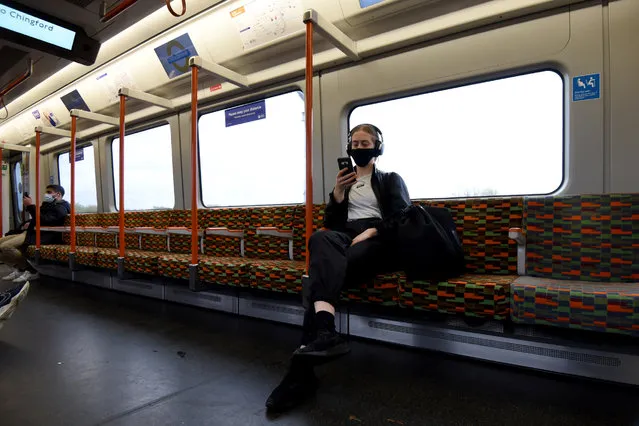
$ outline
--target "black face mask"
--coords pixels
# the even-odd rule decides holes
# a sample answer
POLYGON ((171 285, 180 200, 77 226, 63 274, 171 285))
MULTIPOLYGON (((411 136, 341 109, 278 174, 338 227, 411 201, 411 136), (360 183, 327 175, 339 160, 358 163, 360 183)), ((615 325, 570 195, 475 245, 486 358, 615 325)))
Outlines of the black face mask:
POLYGON ((356 149, 351 151, 351 156, 355 162, 357 166, 361 167, 365 167, 369 163, 371 159, 375 157, 375 149, 356 149))

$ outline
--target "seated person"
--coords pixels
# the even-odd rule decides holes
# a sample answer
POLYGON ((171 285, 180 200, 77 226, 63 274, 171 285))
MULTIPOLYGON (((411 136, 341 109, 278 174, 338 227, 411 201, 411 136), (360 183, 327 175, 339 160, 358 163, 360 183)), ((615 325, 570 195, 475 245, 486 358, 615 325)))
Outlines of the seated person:
POLYGON ((310 291, 309 307, 305 313, 301 345, 294 353, 288 373, 267 400, 266 405, 269 409, 280 410, 292 407, 314 393, 318 384, 312 366, 349 352, 348 345, 335 330, 335 308, 345 283, 356 284, 371 281, 377 274, 396 271, 399 263, 392 245, 395 225, 401 213, 411 202, 404 180, 397 174, 383 172, 375 167, 376 158, 383 152, 382 134, 377 127, 369 124, 361 124, 352 129, 348 137, 347 151, 358 167, 351 173, 345 168, 337 173, 336 183, 326 207, 324 227, 330 230, 316 232, 310 237, 309 246, 310 265, 309 269, 310 291))
POLYGON ((17 306, 27 295, 29 288, 29 282, 21 283, 10 289, 0 293, 0 328, 2 328, 4 321, 8 320, 13 314, 17 306))
MULTIPOLYGON (((23 197, 24 205, 31 217, 30 221, 25 223, 26 232, 6 237, 0 239, 0 260, 15 269, 10 275, 3 277, 4 280, 12 280, 16 282, 25 282, 32 279, 39 279, 39 274, 26 262, 26 250, 29 245, 34 245, 36 241, 35 222, 35 206, 31 197, 23 197)), ((40 218, 41 226, 63 226, 65 218, 70 212, 70 204, 63 197, 65 192, 63 187, 59 185, 48 185, 46 189, 40 211, 40 218)), ((62 234, 57 232, 41 232, 41 244, 62 244, 62 234)))

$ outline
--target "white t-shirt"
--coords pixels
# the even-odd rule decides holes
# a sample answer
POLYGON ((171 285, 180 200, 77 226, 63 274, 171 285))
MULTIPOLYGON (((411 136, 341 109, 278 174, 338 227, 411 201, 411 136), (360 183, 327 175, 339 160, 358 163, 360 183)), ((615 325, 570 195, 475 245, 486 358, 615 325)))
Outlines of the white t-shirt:
POLYGON ((349 194, 348 217, 349 221, 368 218, 382 218, 381 211, 371 185, 372 174, 359 177, 355 183, 351 187, 349 194))

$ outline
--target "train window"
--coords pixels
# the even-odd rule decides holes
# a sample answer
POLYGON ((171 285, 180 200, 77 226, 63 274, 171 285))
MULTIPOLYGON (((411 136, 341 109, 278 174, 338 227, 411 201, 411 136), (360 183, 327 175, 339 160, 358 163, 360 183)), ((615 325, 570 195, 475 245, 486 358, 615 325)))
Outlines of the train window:
POLYGON ((203 204, 210 207, 219 206, 258 205, 300 203, 304 202, 305 186, 305 142, 304 99, 301 90, 267 98, 263 100, 202 115, 199 120, 199 138, 200 172, 203 204))
MULTIPOLYGON (((171 139, 170 124, 160 126, 126 135, 125 141, 125 210, 171 209, 175 206, 171 139)), ((112 140, 112 156, 114 179, 116 209, 119 209, 119 187, 120 183, 119 174, 119 136, 112 140)))
POLYGON ((350 128, 360 123, 374 123, 384 133, 384 153, 378 160, 379 169, 397 172, 404 178, 412 198, 432 198, 545 194, 553 192, 561 185, 563 178, 563 80, 556 72, 543 71, 372 104, 355 108, 348 119, 350 128))
MULTIPOLYGON (((94 156, 94 149, 93 145, 86 145, 76 148, 75 183, 75 207, 76 213, 84 213, 97 212, 97 197, 96 174, 94 156)), ((70 164, 69 151, 58 156, 58 168, 60 185, 65 189, 65 195, 63 198, 70 202, 70 192, 71 188, 70 181, 70 164)))

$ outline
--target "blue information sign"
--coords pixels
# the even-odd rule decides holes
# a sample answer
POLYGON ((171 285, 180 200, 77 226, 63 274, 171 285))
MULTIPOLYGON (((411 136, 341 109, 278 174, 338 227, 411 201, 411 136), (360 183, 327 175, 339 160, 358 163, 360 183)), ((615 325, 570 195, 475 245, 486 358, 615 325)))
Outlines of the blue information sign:
POLYGON ((189 57, 198 55, 196 50, 187 32, 163 45, 155 48, 155 52, 169 78, 173 78, 188 72, 189 71, 188 60, 189 57))
MULTIPOLYGON (((84 153, 83 148, 76 148, 75 159, 76 163, 78 161, 82 161, 84 158, 84 153)), ((69 157, 69 162, 71 161, 71 157, 69 157)))
POLYGON ((578 76, 573 78, 573 102, 586 100, 599 99, 600 97, 600 74, 589 74, 591 75, 578 76))
POLYGON ((260 101, 225 110, 225 119, 226 127, 237 125, 266 118, 265 100, 260 101))
POLYGON ((362 9, 380 3, 384 1, 385 0, 360 0, 360 6, 362 9))

